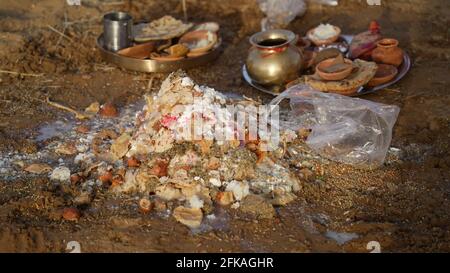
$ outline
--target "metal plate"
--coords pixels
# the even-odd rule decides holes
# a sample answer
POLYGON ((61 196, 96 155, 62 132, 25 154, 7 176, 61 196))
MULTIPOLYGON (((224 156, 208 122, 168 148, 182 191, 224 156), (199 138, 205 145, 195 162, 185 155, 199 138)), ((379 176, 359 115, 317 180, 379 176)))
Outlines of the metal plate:
MULTIPOLYGON (((403 62, 398 68, 399 71, 395 77, 395 78, 388 82, 381 85, 370 88, 366 87, 362 87, 354 94, 351 96, 359 96, 375 92, 382 89, 386 88, 396 83, 404 77, 411 68, 411 60, 408 54, 405 51, 403 62)), ((266 86, 259 84, 251 79, 246 68, 245 63, 242 68, 242 73, 244 80, 248 83, 253 87, 263 92, 276 96, 280 94, 284 89, 277 86, 266 86)), ((347 41, 350 45, 353 35, 342 35, 341 37, 347 41)))
POLYGON ((114 64, 120 67, 131 70, 143 72, 171 72, 180 69, 188 69, 204 65, 213 61, 221 54, 221 41, 220 39, 213 49, 209 52, 201 56, 185 58, 180 60, 172 61, 159 61, 147 59, 139 59, 122 56, 114 52, 104 49, 103 34, 97 38, 97 47, 99 48, 102 58, 106 61, 114 64))

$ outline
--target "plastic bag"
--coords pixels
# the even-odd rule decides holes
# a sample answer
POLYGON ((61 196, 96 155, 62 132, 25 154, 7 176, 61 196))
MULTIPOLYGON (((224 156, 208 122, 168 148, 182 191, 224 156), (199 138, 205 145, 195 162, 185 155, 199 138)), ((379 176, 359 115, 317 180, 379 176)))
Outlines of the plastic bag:
POLYGON ((306 5, 304 0, 258 0, 259 8, 268 16, 261 21, 261 27, 263 31, 271 29, 285 28, 296 16, 300 16, 304 14, 306 10, 306 5))
POLYGON ((360 168, 375 168, 383 164, 392 139, 392 130, 400 110, 398 106, 377 103, 361 99, 344 96, 338 94, 318 92, 306 85, 299 84, 291 87, 275 98, 270 104, 278 104, 285 98, 290 99, 291 112, 289 111, 286 120, 280 120, 281 129, 299 130, 301 128, 308 128, 312 130, 306 142, 310 148, 322 156, 340 162, 353 165, 360 168))
MULTIPOLYGON (((306 11, 307 5, 305 0, 257 0, 260 8, 266 15, 267 17, 261 21, 261 27, 262 31, 273 29, 277 29, 284 28, 297 16, 302 16, 306 11)), ((308 2, 325 5, 334 6, 338 6, 338 0, 309 0, 308 2)))

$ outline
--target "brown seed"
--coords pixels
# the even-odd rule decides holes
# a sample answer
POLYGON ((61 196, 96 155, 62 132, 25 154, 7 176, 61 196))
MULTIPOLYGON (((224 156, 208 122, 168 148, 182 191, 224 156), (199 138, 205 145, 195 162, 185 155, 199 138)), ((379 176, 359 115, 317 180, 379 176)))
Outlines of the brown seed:
POLYGON ((256 151, 258 147, 255 143, 251 142, 246 144, 248 150, 249 149, 251 151, 256 151))
POLYGON ((80 217, 81 215, 78 209, 71 207, 73 208, 65 208, 62 215, 65 220, 72 221, 77 221, 80 217))
POLYGON ((101 108, 99 114, 103 117, 116 117, 118 116, 118 112, 116 108, 113 104, 109 103, 105 103, 101 108))
POLYGON ((301 139, 306 140, 310 134, 311 133, 311 129, 305 128, 300 128, 298 132, 298 135, 301 139))
POLYGON ((150 174, 155 175, 159 177, 167 176, 168 172, 168 163, 167 161, 162 159, 158 159, 150 170, 150 174))
POLYGON ((167 205, 163 200, 159 199, 155 199, 153 203, 154 205, 155 210, 161 212, 167 210, 167 205))
POLYGON ((127 166, 130 167, 139 167, 140 165, 140 161, 134 157, 129 157, 131 158, 128 158, 127 162, 127 166))
POLYGON ((90 131, 90 127, 86 125, 81 125, 77 127, 76 130, 77 132, 81 133, 86 134, 90 131))
POLYGON ((71 183, 75 185, 76 184, 80 183, 82 181, 82 177, 80 175, 76 174, 72 174, 70 177, 70 179, 71 183))
POLYGON ((111 186, 114 187, 119 186, 119 185, 123 184, 124 180, 122 176, 119 175, 115 175, 112 180, 111 182, 111 186))
POLYGON ((108 171, 99 176, 99 180, 104 184, 111 182, 113 178, 113 176, 111 172, 112 171, 108 171))
POLYGON ((139 205, 140 211, 145 214, 150 212, 153 207, 153 206, 152 202, 148 199, 146 198, 142 198, 141 200, 140 198, 139 205))

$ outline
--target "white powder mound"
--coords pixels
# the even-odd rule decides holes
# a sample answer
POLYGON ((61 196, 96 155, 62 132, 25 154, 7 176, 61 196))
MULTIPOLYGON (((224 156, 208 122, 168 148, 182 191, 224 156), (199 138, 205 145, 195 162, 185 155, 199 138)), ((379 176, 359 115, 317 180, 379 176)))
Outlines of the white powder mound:
POLYGON ((325 40, 334 36, 338 33, 337 32, 333 25, 327 24, 321 24, 316 28, 314 29, 313 34, 317 39, 325 40))
POLYGON ((241 200, 246 196, 249 194, 249 186, 247 182, 233 180, 227 185, 226 190, 226 191, 230 191, 234 193, 233 194, 236 200, 241 200))

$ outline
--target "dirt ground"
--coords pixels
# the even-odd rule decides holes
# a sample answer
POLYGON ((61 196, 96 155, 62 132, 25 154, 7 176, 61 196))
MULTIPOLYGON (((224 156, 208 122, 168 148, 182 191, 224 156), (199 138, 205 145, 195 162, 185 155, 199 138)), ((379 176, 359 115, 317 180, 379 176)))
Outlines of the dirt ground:
MULTIPOLYGON (((60 209, 69 204, 68 189, 52 185, 47 178, 9 181, 0 181, 0 252, 64 252, 68 241, 79 241, 83 252, 340 252, 367 252, 368 241, 379 241, 382 252, 450 252, 450 165, 449 142, 450 96, 448 92, 450 65, 450 5, 448 0, 413 0, 383 1, 380 7, 370 7, 363 1, 340 1, 338 7, 311 6, 306 15, 293 21, 288 28, 299 34, 324 21, 341 26, 345 34, 365 30, 372 19, 378 20, 385 35, 396 37, 413 59, 413 69, 399 84, 363 98, 400 106, 401 112, 394 130, 392 146, 400 149, 400 158, 375 171, 363 171, 339 164, 327 165, 322 183, 305 183, 297 201, 277 209, 277 218, 270 220, 252 220, 235 217, 232 212, 223 211, 224 221, 213 230, 195 234, 171 218, 139 214, 133 198, 114 199, 100 192, 90 207, 83 210, 83 217, 76 223, 61 221, 60 209), (341 245, 325 234, 331 231, 359 235, 354 239, 341 245)), ((155 92, 166 75, 157 74, 150 91, 147 83, 151 75, 123 70, 101 61, 94 39, 102 32, 101 15, 108 11, 121 9, 130 12, 136 20, 149 20, 169 14, 182 19, 181 1, 84 1, 82 6, 69 6, 62 0, 1 0, 0 5, 0 150, 4 154, 13 151, 35 153, 43 144, 35 139, 39 125, 69 115, 46 105, 46 97, 81 110, 94 101, 115 103, 120 109, 130 103, 139 101, 146 92, 155 92), (66 34, 62 37, 53 28, 66 34)), ((223 53, 213 64, 187 71, 195 81, 215 88, 269 101, 272 97, 256 92, 241 79, 241 68, 249 48, 248 37, 259 30, 263 16, 254 1, 230 1, 188 0, 189 21, 219 21, 224 45, 223 53)))

